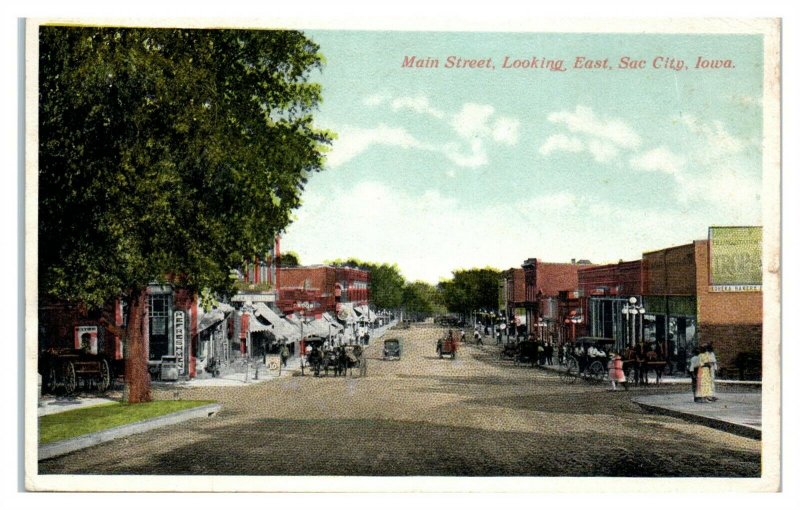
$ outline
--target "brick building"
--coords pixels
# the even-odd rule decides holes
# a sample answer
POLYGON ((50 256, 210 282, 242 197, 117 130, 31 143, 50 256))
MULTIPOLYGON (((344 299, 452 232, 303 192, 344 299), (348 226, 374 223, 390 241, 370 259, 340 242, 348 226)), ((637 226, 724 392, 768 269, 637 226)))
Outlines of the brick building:
POLYGON ((569 263, 556 263, 544 262, 536 258, 526 259, 522 266, 525 283, 525 299, 524 303, 529 334, 555 343, 560 343, 586 332, 585 311, 578 306, 571 306, 578 293, 578 270, 593 265, 587 260, 573 261, 569 263), (559 306, 559 295, 568 303, 564 306, 559 306), (567 325, 564 321, 568 318, 572 321, 567 325), (563 290, 567 294, 560 294, 563 290))
POLYGON ((368 305, 369 297, 369 271, 355 268, 321 265, 278 268, 279 285, 277 307, 286 314, 301 308, 305 309, 307 314, 319 316, 326 312, 333 313, 339 313, 342 304, 347 303, 356 306, 368 305))
MULTIPOLYGON (((148 287, 146 322, 143 327, 150 370, 154 377, 158 377, 163 357, 175 358, 180 378, 195 377, 197 373, 198 327, 198 302, 196 294, 169 284, 153 284, 148 287)), ((114 363, 116 373, 121 374, 124 349, 121 339, 104 326, 105 322, 118 327, 125 327, 126 313, 124 300, 118 299, 105 305, 102 309, 90 310, 79 304, 57 301, 44 301, 39 305, 38 324, 39 351, 54 348, 80 348, 85 338, 88 342, 88 349, 94 353, 104 354, 114 363)))
POLYGON ((642 301, 642 260, 635 260, 586 268, 578 270, 578 284, 582 308, 588 311, 587 320, 588 335, 615 339, 615 348, 620 352, 624 347, 636 341, 639 332, 634 326, 635 319, 631 320, 622 310, 628 305, 631 297, 636 298, 638 304, 642 301))
POLYGON ((709 240, 700 240, 687 244, 643 254, 642 265, 643 297, 646 313, 644 317, 644 340, 665 347, 670 356, 676 358, 678 370, 682 370, 687 356, 699 345, 710 343, 714 345, 719 365, 723 371, 735 369, 737 357, 743 354, 753 355, 760 359, 762 336, 762 313, 763 299, 760 282, 760 227, 711 227, 709 240), (714 239, 711 234, 716 231, 737 233, 739 228, 757 238, 746 245, 733 246, 725 239, 717 241, 717 261, 712 246, 714 239), (736 253, 735 261, 726 265, 723 259, 731 249, 736 253), (751 260, 751 265, 757 266, 757 271, 742 262, 743 258, 751 260), (740 277, 743 272, 747 273, 744 284, 740 277))
POLYGON ((525 276, 523 268, 511 268, 502 272, 498 282, 499 296, 499 305, 498 309, 502 317, 507 317, 511 335, 524 334, 527 330, 527 324, 525 306, 525 276))

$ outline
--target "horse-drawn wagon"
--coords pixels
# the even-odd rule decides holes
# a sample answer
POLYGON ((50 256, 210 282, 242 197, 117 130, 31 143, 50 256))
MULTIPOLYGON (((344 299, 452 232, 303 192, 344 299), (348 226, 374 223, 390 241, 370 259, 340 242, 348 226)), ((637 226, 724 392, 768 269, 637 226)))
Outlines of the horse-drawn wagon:
POLYGON ((82 349, 66 348, 58 348, 45 350, 39 354, 38 365, 38 371, 42 376, 43 391, 50 393, 61 391, 68 395, 76 392, 81 385, 87 390, 92 390, 103 393, 109 390, 113 383, 114 374, 111 361, 105 356, 101 354, 93 354, 82 349))

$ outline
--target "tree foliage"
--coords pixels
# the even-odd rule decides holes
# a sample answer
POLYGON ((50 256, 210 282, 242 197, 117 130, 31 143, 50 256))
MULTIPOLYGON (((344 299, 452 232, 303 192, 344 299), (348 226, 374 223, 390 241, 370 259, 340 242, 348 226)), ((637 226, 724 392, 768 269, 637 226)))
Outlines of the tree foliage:
POLYGON ((481 309, 492 310, 496 309, 498 305, 498 281, 501 273, 498 269, 488 268, 477 268, 453 271, 453 279, 441 281, 439 285, 445 305, 450 312, 459 313, 466 315, 472 311, 481 309))
POLYGON ((281 253, 276 259, 275 262, 278 267, 295 267, 300 265, 300 261, 299 256, 296 252, 289 251, 281 253))
POLYGON ((403 308, 408 312, 425 315, 443 314, 446 310, 441 292, 438 287, 422 281, 415 281, 406 284, 403 290, 403 308))
MULTIPOLYGON (((40 28, 39 95, 39 294, 97 306, 121 295, 127 296, 132 314, 149 282, 166 280, 193 290, 207 288, 225 293, 231 291, 230 269, 271 247, 275 235, 286 227, 310 172, 321 170, 330 134, 313 128, 311 114, 321 99, 320 85, 309 82, 310 73, 323 64, 318 46, 299 32, 176 29, 98 28, 44 26, 40 28)), ((140 331, 126 339, 138 346, 140 331)), ((139 349, 125 350, 139 356, 139 349)))
POLYGON ((300 194, 309 173, 322 168, 324 147, 331 137, 313 128, 311 113, 320 100, 320 85, 308 82, 309 73, 323 62, 318 46, 298 32, 214 30, 53 27, 40 28, 39 275, 42 292, 98 305, 129 290, 172 275, 185 287, 229 290, 228 271, 250 255, 268 251, 276 234, 288 224, 291 210, 299 205, 300 194))

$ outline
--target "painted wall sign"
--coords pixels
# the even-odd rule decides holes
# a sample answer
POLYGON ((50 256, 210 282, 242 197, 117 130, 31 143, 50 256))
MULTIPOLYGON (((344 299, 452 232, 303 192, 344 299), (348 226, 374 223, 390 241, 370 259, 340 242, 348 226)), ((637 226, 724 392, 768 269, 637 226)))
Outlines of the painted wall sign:
POLYGON ((174 351, 179 374, 181 375, 185 374, 185 312, 181 311, 174 311, 174 351))
MULTIPOLYGON (((762 279, 762 227, 710 227, 709 232, 710 256, 711 269, 710 275, 712 287, 736 287, 743 286, 747 287, 760 286, 762 279)), ((737 291, 725 289, 711 291, 737 291)))

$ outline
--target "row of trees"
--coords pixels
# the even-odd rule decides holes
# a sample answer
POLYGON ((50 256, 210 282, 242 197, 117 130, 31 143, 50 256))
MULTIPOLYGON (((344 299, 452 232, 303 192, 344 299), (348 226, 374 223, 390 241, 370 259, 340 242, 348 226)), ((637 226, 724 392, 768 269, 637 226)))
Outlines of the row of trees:
POLYGON ((478 309, 493 310, 497 308, 499 271, 491 268, 482 268, 466 269, 454 271, 451 279, 444 280, 435 286, 423 281, 407 282, 396 264, 381 264, 363 261, 353 258, 343 260, 335 260, 329 263, 336 266, 356 267, 369 270, 371 283, 371 302, 379 309, 401 309, 411 314, 431 315, 442 314, 446 312, 457 313, 466 316, 478 309))

